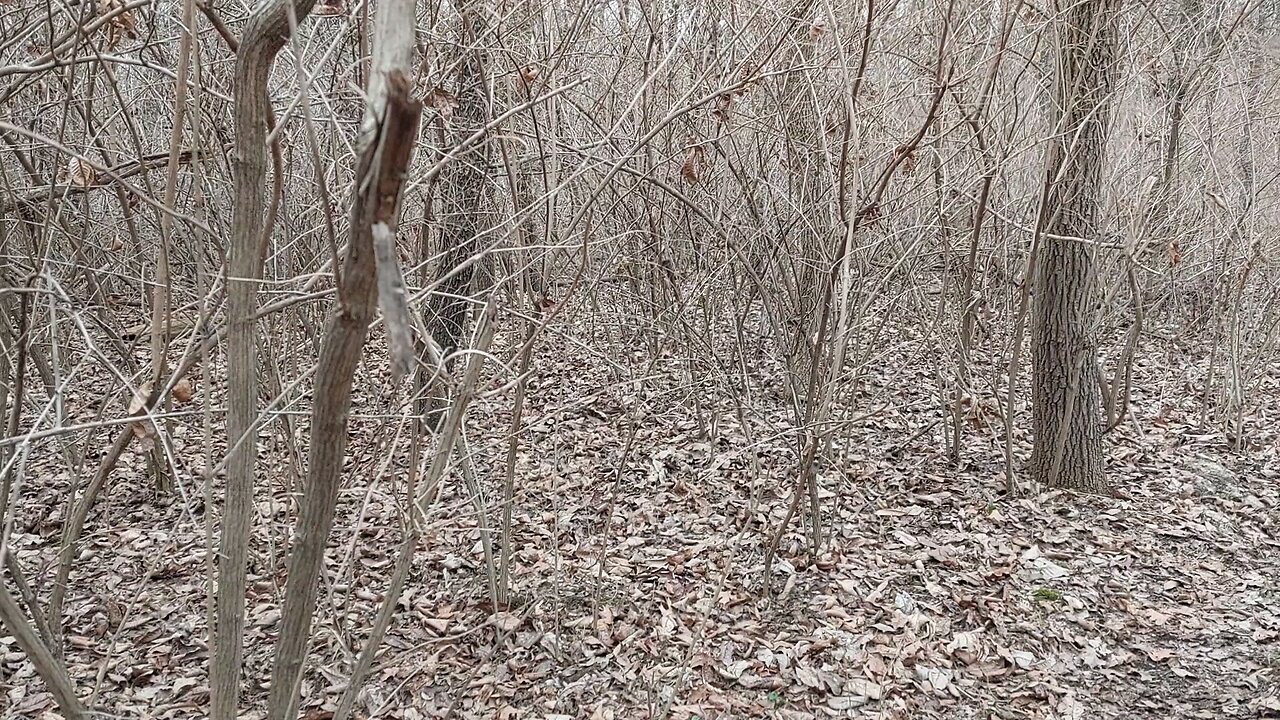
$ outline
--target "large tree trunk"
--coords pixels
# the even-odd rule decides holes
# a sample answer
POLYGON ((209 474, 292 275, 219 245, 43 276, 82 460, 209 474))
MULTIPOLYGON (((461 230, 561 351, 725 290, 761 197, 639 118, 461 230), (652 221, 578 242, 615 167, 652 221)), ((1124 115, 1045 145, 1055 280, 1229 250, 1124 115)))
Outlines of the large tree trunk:
MULTIPOLYGON (((482 251, 481 234, 492 226, 493 203, 490 176, 493 161, 492 140, 486 135, 466 155, 452 159, 441 174, 441 248, 443 255, 440 263, 438 284, 430 299, 426 321, 428 332, 446 357, 462 345, 470 316, 470 296, 481 262, 472 258, 482 251)), ((457 144, 463 142, 485 127, 490 117, 490 99, 486 75, 486 55, 482 44, 486 27, 483 0, 470 0, 460 6, 461 22, 462 56, 456 70, 457 107, 452 119, 449 134, 457 144)), ((441 410, 443 399, 434 392, 428 414, 435 415, 441 410)))
POLYGON ((1071 1, 1061 12, 1054 134, 1048 153, 1047 199, 1038 269, 1033 335, 1033 420, 1035 444, 1031 462, 1031 476, 1042 485, 1097 491, 1104 487, 1101 440, 1102 426, 1094 328, 1096 288, 1094 275, 1101 177, 1110 118, 1109 97, 1112 91, 1120 0, 1071 1))
POLYGON ((210 668, 211 720, 234 720, 240 687, 248 540, 252 529, 251 519, 256 458, 258 377, 257 358, 257 288, 262 272, 261 243, 266 210, 262 190, 265 184, 267 121, 271 113, 268 80, 273 61, 289 35, 289 3, 299 22, 309 13, 316 0, 264 0, 251 15, 238 48, 235 77, 235 199, 228 264, 228 363, 226 487, 219 545, 215 646, 210 668))

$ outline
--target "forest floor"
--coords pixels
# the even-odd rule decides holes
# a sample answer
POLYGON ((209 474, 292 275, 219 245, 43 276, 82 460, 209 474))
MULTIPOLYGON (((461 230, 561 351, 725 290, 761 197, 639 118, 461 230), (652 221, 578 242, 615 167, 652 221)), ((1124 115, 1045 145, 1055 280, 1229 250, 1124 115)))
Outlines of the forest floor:
MULTIPOLYGON (((937 358, 920 354, 907 338, 871 360, 855 401, 867 418, 847 426, 821 477, 825 547, 817 558, 807 554, 807 526, 799 515, 784 535, 769 597, 763 592, 764 548, 788 504, 797 464, 796 432, 778 392, 755 391, 740 417, 730 401, 710 401, 716 370, 661 351, 607 352, 626 343, 580 328, 547 336, 535 354, 516 466, 511 609, 493 611, 473 502, 455 472, 433 512, 393 625, 357 707, 369 718, 625 719, 835 718, 1207 718, 1280 716, 1280 364, 1271 363, 1250 389, 1245 413, 1248 447, 1236 452, 1214 427, 1198 430, 1205 364, 1168 339, 1145 337, 1135 369, 1132 419, 1107 437, 1109 477, 1119 496, 1004 492, 1002 424, 989 403, 974 403, 960 467, 949 464, 938 399, 937 358)), ((202 717, 207 710, 207 555, 201 484, 200 415, 175 422, 173 446, 180 494, 155 497, 144 452, 128 450, 90 519, 72 577, 65 615, 67 663, 79 688, 114 718, 202 717)), ((360 369, 348 468, 302 701, 306 719, 323 720, 336 701, 382 597, 401 535, 408 438, 390 409, 396 394, 377 359, 360 369)), ((248 603, 246 707, 261 711, 280 612, 284 545, 295 511, 291 463, 280 422, 260 433, 263 459, 248 603)), ((45 441, 31 456, 10 546, 44 597, 48 591, 71 472, 54 442, 45 441)), ((484 395, 471 409, 467 442, 493 524, 508 445, 510 390, 484 395)), ((7 718, 54 718, 51 698, 10 637, 0 636, 0 714, 7 718)), ((103 403, 69 398, 68 423, 93 417, 103 403)), ((1025 402, 1014 444, 1019 462, 1029 453, 1025 402)), ((79 477, 87 476, 110 442, 99 434, 79 477)))

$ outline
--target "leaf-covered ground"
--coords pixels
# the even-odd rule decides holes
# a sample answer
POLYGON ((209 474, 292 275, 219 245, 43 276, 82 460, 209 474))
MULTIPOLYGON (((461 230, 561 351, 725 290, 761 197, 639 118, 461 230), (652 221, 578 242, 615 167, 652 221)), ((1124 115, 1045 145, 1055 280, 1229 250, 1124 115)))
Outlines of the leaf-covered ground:
MULTIPOLYGON (((1132 418, 1108 437, 1108 471, 1118 497, 1004 491, 1002 427, 992 397, 971 402, 961 467, 949 465, 939 409, 938 359, 920 355, 909 340, 872 358, 848 402, 852 408, 821 471, 823 553, 808 555, 808 525, 797 517, 782 540, 768 596, 764 591, 764 547, 787 507, 796 472, 798 437, 768 363, 755 361, 751 393, 739 386, 740 406, 726 397, 720 362, 693 362, 675 346, 617 353, 618 337, 581 329, 547 334, 536 351, 516 463, 511 608, 498 611, 490 604, 476 505, 497 524, 510 428, 511 388, 484 395, 471 410, 465 447, 484 498, 473 500, 455 468, 420 543, 407 590, 357 710, 376 718, 1036 718, 1207 718, 1280 716, 1280 462, 1277 458, 1280 366, 1267 367, 1247 395, 1244 448, 1235 452, 1213 422, 1200 429, 1204 364, 1162 338, 1145 338, 1135 370, 1132 418)), ((207 558, 199 415, 174 423, 173 453, 182 471, 178 494, 158 499, 149 486, 146 455, 130 449, 92 513, 72 576, 66 614, 66 660, 80 689, 115 717, 201 717, 207 708, 207 558)), ((301 706, 312 720, 327 717, 361 647, 390 575, 402 526, 409 440, 379 359, 362 366, 342 501, 301 706)), ((262 710, 277 624, 296 480, 281 421, 261 431, 263 464, 249 594, 245 707, 262 710)), ((10 547, 46 597, 71 477, 56 443, 44 440, 30 458, 10 547)), ((0 637, 0 706, 5 717, 51 717, 52 700, 10 637, 0 637)), ((72 397, 67 421, 85 420, 128 399, 72 397)), ((91 470, 108 442, 98 435, 85 460, 91 470)), ((289 418, 298 443, 305 443, 305 414, 289 418)), ((1027 457, 1029 436, 1015 432, 1017 458, 1027 457)), ((223 372, 216 363, 196 384, 223 372)))

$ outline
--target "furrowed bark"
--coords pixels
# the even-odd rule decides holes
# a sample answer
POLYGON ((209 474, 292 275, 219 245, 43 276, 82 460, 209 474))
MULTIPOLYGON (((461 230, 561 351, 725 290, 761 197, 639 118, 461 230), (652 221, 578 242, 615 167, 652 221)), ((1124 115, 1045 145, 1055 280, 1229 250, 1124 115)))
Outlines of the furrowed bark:
MULTIPOLYGON (((479 236, 489 227, 484 215, 493 213, 490 180, 494 144, 486 131, 464 158, 456 158, 442 170, 441 216, 444 226, 441 235, 443 257, 439 270, 440 282, 431 297, 426 320, 428 331, 446 358, 461 346, 470 318, 470 295, 480 262, 467 262, 481 250, 479 236)), ((480 41, 485 33, 485 13, 480 0, 470 0, 459 9, 462 16, 462 55, 456 72, 457 106, 450 130, 457 142, 461 144, 486 127, 489 117, 490 98, 486 81, 487 57, 480 41)), ((431 426, 436 428, 442 420, 443 391, 438 389, 430 393, 425 413, 431 426)))
POLYGON ((289 36, 289 4, 299 21, 309 13, 316 0, 267 0, 259 4, 249 19, 236 54, 235 103, 234 206, 228 264, 228 388, 226 481, 219 547, 219 571, 216 610, 215 648, 210 670, 211 720, 235 720, 240 686, 248 542, 252 527, 252 503, 255 477, 257 400, 258 396, 256 294, 263 267, 260 255, 263 230, 267 124, 271 114, 268 81, 273 61, 289 36))
POLYGON ((1042 485, 1096 491, 1104 489, 1101 437, 1103 428, 1094 331, 1096 285, 1093 241, 1098 239, 1101 178, 1107 139, 1117 40, 1119 0, 1074 3, 1063 11, 1056 91, 1058 102, 1057 133, 1050 145, 1047 166, 1048 188, 1043 243, 1037 276, 1033 323, 1033 427, 1035 442, 1031 463, 1031 476, 1042 485))

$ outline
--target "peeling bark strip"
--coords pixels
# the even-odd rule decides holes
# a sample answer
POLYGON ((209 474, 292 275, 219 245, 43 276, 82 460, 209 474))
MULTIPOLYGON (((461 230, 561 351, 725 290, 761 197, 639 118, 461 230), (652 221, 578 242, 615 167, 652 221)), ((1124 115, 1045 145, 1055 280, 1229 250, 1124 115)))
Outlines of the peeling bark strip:
POLYGON ((378 284, 378 304, 382 311, 389 344, 393 379, 397 382, 406 375, 413 366, 414 350, 412 335, 412 323, 402 273, 397 260, 395 248, 395 235, 385 222, 374 223, 372 228, 378 284))
POLYGON ((394 239, 405 176, 417 137, 422 105, 409 97, 409 84, 399 67, 386 72, 386 83, 371 83, 370 113, 375 123, 366 122, 364 146, 357 169, 350 225, 351 239, 340 280, 346 305, 338 307, 328 320, 315 376, 307 474, 290 560, 279 642, 274 662, 268 709, 269 720, 296 718, 296 706, 325 547, 332 528, 348 435, 348 419, 354 375, 377 307, 378 287, 375 234, 394 239), (384 97, 373 94, 380 88, 384 97))
POLYGON ((1109 100, 1113 88, 1120 0, 1092 0, 1073 3, 1061 11, 1056 97, 1060 115, 1055 118, 1055 135, 1048 150, 1046 198, 1033 330, 1033 427, 1035 442, 1031 463, 1032 478, 1043 485, 1098 491, 1104 488, 1101 440, 1102 433, 1101 404, 1093 325, 1096 295, 1094 245, 1064 238, 1097 238, 1100 184, 1110 118, 1109 100))

